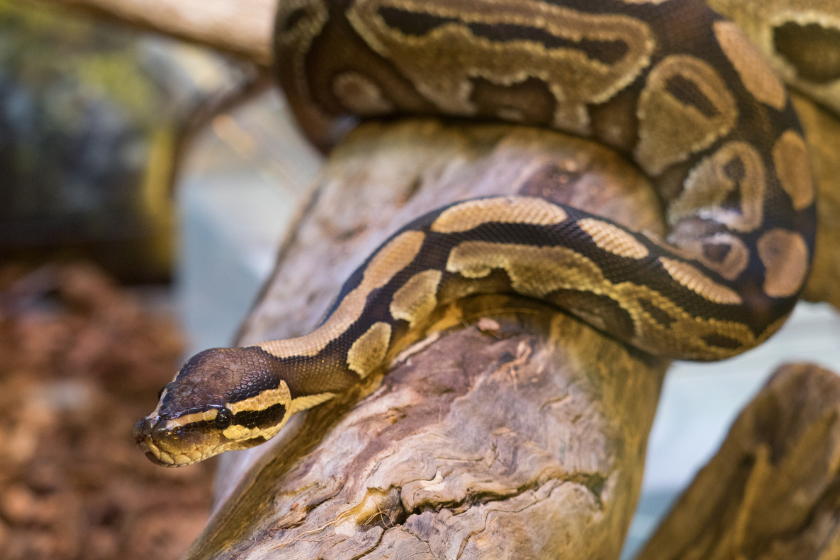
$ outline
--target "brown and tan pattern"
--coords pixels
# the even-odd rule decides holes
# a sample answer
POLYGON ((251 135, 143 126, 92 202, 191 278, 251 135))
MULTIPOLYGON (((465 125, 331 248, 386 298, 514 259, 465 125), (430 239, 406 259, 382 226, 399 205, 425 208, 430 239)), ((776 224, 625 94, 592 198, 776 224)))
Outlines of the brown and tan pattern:
MULTIPOLYGON (((280 429, 294 412, 332 398, 378 370, 411 340, 412 333, 438 308, 459 297, 487 293, 506 293, 538 299, 563 309, 624 342, 652 354, 679 359, 712 360, 735 356, 767 339, 787 318, 807 277, 814 246, 814 193, 806 148, 786 91, 759 54, 738 29, 698 1, 591 1, 584 12, 575 3, 517 0, 293 0, 281 3, 276 26, 277 69, 291 105, 308 135, 323 147, 351 118, 426 114, 504 120, 600 138, 627 153, 659 188, 672 231, 664 240, 633 231, 600 216, 555 202, 555 193, 544 190, 532 196, 494 196, 464 201, 424 214, 399 231, 350 277, 322 325, 304 337, 262 342, 239 350, 210 350, 190 360, 163 393, 157 410, 138 424, 138 441, 147 442, 170 421, 173 429, 162 438, 175 441, 178 430, 208 433, 205 449, 240 448, 259 443, 280 429), (288 388, 288 397, 258 401, 281 386, 288 388)), ((799 52, 799 71, 814 81, 831 74, 830 64, 799 52)))
POLYGON ((730 132, 735 125, 738 115, 736 100, 717 71, 709 63, 689 55, 672 55, 657 65, 647 78, 646 86, 639 99, 638 116, 640 121, 639 140, 635 153, 636 160, 649 175, 658 176, 670 165, 686 160, 693 154, 707 147, 730 132))

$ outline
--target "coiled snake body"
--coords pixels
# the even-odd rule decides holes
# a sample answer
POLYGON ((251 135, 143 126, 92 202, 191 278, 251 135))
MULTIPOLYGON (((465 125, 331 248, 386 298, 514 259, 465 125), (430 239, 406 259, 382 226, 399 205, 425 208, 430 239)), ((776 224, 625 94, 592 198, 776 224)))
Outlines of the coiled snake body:
POLYGON ((666 205, 670 231, 667 242, 568 206, 529 196, 499 196, 459 202, 422 216, 393 235, 349 278, 321 327, 307 336, 234 349, 211 349, 192 357, 162 392, 157 409, 135 427, 136 440, 152 461, 169 466, 189 464, 226 450, 248 448, 274 436, 293 413, 326 401, 383 366, 408 331, 444 303, 472 294, 510 292, 553 303, 609 334, 646 352, 678 359, 715 360, 730 357, 757 345, 778 329, 791 311, 808 273, 815 233, 814 193, 805 142, 784 87, 740 31, 697 0, 283 0, 277 18, 276 49, 280 79, 299 121, 316 144, 329 145, 350 116, 438 114, 530 124, 592 137, 629 155, 654 183, 666 205))

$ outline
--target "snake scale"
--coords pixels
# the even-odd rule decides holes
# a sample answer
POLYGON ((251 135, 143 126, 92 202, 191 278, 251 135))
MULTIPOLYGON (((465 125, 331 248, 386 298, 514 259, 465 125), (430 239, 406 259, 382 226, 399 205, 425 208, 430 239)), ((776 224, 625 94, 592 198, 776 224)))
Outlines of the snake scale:
POLYGON ((137 443, 153 462, 168 466, 187 465, 224 451, 252 447, 276 435, 292 414, 324 402, 381 368, 410 330, 442 304, 476 293, 514 293, 552 303, 604 332, 645 352, 676 359, 715 360, 731 357, 765 341, 788 317, 805 282, 814 250, 815 194, 803 135, 784 86, 739 29, 698 0, 282 0, 277 17, 275 43, 278 76, 299 122, 316 145, 329 146, 354 118, 411 115, 441 115, 533 125, 593 138, 629 156, 652 181, 666 206, 670 231, 666 241, 568 206, 529 196, 499 196, 461 201, 415 219, 382 244, 346 282, 323 323, 309 335, 233 349, 209 349, 192 357, 162 390, 157 408, 134 428, 137 443))

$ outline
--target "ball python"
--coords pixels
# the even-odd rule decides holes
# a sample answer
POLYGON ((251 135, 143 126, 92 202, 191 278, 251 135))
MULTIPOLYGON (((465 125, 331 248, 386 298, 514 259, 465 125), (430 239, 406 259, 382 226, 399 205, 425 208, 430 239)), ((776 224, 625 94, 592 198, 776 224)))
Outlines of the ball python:
POLYGON ((668 238, 660 239, 572 207, 531 196, 496 196, 461 201, 421 216, 392 235, 347 280, 325 319, 312 334, 239 348, 209 349, 191 358, 162 390, 155 410, 135 426, 135 441, 153 462, 170 467, 190 464, 224 451, 248 448, 272 438, 295 413, 327 401, 384 366, 410 331, 441 305, 472 294, 513 293, 554 304, 618 340, 655 355, 684 360, 719 360, 739 354, 765 341, 788 317, 806 278, 815 244, 815 194, 802 132, 784 86, 739 29, 697 0, 282 0, 278 9, 275 43, 278 76, 299 123, 316 144, 328 147, 355 118, 438 115, 538 126, 592 138, 628 155, 653 183, 667 208, 668 238))

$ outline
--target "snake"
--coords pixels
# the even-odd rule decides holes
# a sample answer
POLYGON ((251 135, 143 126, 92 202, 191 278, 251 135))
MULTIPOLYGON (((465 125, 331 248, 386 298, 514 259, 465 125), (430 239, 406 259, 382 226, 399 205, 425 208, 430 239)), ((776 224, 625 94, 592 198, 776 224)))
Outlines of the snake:
POLYGON ((815 192, 806 144, 786 88, 760 52, 738 27, 698 0, 282 0, 278 8, 274 38, 276 72, 299 124, 313 143, 327 150, 359 119, 429 116, 495 121, 545 128, 593 139, 627 156, 651 180, 665 207, 668 232, 664 238, 625 227, 609 219, 536 196, 501 195, 462 200, 423 215, 396 231, 347 279, 322 323, 308 335, 236 348, 213 348, 191 357, 161 391, 156 409, 136 424, 134 438, 151 461, 169 467, 188 465, 225 451, 250 448, 275 436, 294 414, 332 399, 384 368, 412 332, 439 307, 469 295, 502 293, 534 298, 572 314, 607 335, 647 353, 672 359, 706 361, 726 359, 757 346, 778 330, 790 314, 807 277, 813 255, 816 229, 815 192))

